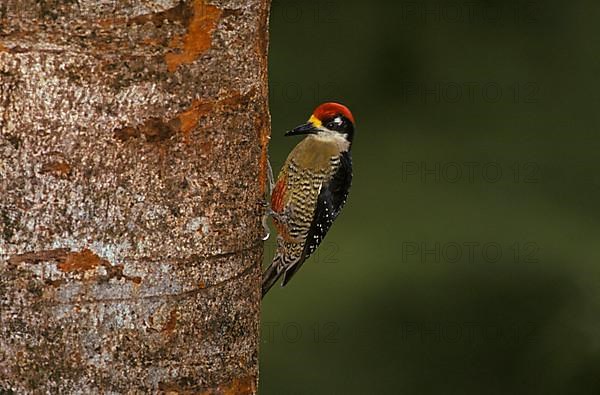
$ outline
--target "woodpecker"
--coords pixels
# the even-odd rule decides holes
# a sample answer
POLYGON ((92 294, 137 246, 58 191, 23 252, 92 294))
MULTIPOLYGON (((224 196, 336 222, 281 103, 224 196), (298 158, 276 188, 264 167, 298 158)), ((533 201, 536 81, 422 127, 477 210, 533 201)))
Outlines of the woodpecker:
POLYGON ((277 249, 272 263, 263 274, 262 291, 263 297, 283 274, 283 280, 281 286, 285 286, 302 265, 320 244, 344 205, 347 198, 352 179, 351 147, 354 135, 355 123, 353 115, 347 107, 338 103, 324 103, 317 107, 307 122, 286 133, 285 136, 307 135, 289 154, 279 174, 271 195, 271 213, 277 233, 277 249))

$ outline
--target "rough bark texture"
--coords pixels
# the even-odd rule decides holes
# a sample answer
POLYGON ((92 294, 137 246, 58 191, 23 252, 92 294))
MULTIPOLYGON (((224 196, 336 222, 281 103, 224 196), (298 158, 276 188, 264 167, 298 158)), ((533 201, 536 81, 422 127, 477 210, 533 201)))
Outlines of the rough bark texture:
POLYGON ((28 393, 249 393, 256 392, 261 262, 263 246, 260 219, 269 128, 266 69, 268 0, 1 0, 0 13, 0 392, 28 393))

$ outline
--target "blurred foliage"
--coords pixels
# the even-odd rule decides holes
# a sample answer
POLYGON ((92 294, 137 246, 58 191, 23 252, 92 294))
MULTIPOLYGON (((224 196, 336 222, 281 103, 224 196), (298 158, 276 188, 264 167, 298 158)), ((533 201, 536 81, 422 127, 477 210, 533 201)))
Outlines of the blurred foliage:
MULTIPOLYGON (((298 138, 284 138, 282 133, 306 120, 318 103, 333 100, 348 104, 358 121, 353 153, 355 176, 348 203, 317 253, 286 288, 275 287, 263 302, 260 389, 263 394, 332 394, 398 393, 417 394, 600 394, 600 208, 599 134, 600 8, 593 2, 449 1, 273 1, 271 20, 270 73, 273 132, 270 155, 276 173, 298 138)), ((274 238, 268 242, 267 264, 274 250, 274 238)))

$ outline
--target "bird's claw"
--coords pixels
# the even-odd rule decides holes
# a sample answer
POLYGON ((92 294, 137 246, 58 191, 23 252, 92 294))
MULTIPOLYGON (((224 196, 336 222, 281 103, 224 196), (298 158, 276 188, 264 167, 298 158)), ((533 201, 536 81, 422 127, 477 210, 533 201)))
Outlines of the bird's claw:
POLYGON ((262 222, 263 228, 265 233, 261 240, 265 241, 268 240, 270 237, 270 230, 267 222, 269 214, 268 213, 262 216, 262 222))

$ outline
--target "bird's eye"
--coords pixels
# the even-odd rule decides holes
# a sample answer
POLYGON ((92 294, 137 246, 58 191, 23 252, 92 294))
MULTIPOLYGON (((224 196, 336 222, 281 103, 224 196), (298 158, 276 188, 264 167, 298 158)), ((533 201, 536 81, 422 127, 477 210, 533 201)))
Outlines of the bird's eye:
POLYGON ((344 120, 340 117, 337 117, 327 123, 326 127, 331 130, 338 130, 344 124, 344 120))

